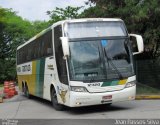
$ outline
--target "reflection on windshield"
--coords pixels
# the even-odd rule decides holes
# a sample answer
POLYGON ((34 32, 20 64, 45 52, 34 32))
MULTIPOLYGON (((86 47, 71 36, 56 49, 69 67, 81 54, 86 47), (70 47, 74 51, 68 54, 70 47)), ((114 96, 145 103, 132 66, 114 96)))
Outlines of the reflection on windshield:
MULTIPOLYGON (((108 77, 113 77, 113 75, 118 75, 120 79, 123 79, 123 77, 127 77, 129 74, 127 73, 132 73, 133 67, 132 63, 131 65, 130 63, 132 58, 130 56, 130 52, 131 54, 129 47, 129 43, 127 39, 126 40, 122 39, 123 40, 109 40, 109 44, 105 46, 104 45, 105 64, 106 64, 105 66, 107 67, 107 71, 110 72, 108 77), (112 73, 112 72, 116 72, 117 74, 112 73)), ((108 43, 107 39, 106 42, 108 43)))
POLYGON ((96 40, 84 41, 86 40, 79 41, 69 42, 70 50, 69 65, 70 75, 70 79, 72 80, 76 80, 85 81, 87 80, 98 81, 110 79, 114 79, 122 77, 127 77, 133 75, 133 68, 131 54, 130 49, 128 43, 129 43, 127 38, 127 40, 123 39, 119 40, 96 40))
POLYGON ((90 77, 101 77, 99 76, 104 75, 103 71, 101 67, 103 67, 102 61, 101 60, 99 48, 99 44, 98 41, 80 41, 78 42, 70 42, 70 49, 71 53, 69 63, 70 61, 71 75, 71 79, 82 80, 82 79, 84 80, 90 77))

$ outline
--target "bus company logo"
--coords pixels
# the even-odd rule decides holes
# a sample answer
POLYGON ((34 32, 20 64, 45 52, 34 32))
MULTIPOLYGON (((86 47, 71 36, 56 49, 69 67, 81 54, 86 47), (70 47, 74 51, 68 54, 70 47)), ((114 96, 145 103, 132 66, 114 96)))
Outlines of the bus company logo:
POLYGON ((90 83, 89 82, 88 87, 96 86, 100 86, 100 83, 90 83))
POLYGON ((21 72, 21 67, 17 67, 17 72, 21 72))
POLYGON ((22 72, 26 72, 31 70, 31 68, 30 64, 28 65, 26 65, 22 66, 22 72))

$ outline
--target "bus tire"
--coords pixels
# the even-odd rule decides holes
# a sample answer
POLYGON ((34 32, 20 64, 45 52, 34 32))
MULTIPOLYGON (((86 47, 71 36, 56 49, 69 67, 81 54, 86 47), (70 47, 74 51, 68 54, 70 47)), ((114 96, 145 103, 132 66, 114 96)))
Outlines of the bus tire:
POLYGON ((22 81, 22 91, 24 94, 24 83, 22 81))
POLYGON ((31 95, 29 94, 29 90, 27 85, 25 85, 24 88, 24 94, 27 98, 31 98, 31 95))
POLYGON ((55 109, 55 110, 60 111, 62 111, 64 108, 64 106, 58 103, 57 96, 56 92, 54 88, 52 88, 51 91, 51 100, 52 104, 55 109))

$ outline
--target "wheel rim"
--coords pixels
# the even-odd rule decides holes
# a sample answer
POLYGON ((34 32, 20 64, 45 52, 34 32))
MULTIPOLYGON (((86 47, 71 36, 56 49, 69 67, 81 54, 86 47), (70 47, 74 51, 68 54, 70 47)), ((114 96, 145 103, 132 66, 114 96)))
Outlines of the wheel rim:
POLYGON ((52 100, 54 105, 57 105, 58 104, 57 97, 56 93, 53 91, 52 92, 52 100))

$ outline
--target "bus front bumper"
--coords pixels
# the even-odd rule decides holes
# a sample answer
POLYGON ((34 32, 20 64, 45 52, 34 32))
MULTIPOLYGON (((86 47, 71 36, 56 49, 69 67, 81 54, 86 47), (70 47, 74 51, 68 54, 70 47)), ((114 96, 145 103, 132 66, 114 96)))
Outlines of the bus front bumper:
POLYGON ((75 92, 71 91, 70 94, 70 103, 69 107, 79 107, 84 106, 95 105, 111 103, 117 102, 124 101, 134 100, 135 99, 136 91, 136 86, 131 86, 133 87, 125 88, 122 90, 110 92, 96 93, 79 92, 75 92))

